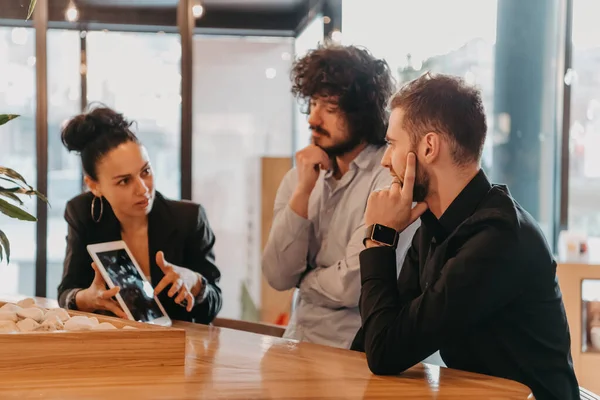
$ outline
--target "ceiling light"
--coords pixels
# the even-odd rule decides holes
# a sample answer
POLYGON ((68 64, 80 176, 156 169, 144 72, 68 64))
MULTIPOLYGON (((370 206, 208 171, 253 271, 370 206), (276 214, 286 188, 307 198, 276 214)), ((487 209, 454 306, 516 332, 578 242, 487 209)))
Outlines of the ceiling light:
POLYGON ((199 19, 204 13, 204 8, 200 1, 195 1, 195 3, 192 7, 192 13, 194 18, 199 19))
POLYGON ((331 39, 336 43, 340 44, 342 41, 342 35, 341 31, 337 30, 333 30, 331 33, 331 39))
POLYGON ((78 20, 79 18, 79 12, 73 0, 71 0, 65 12, 65 19, 70 22, 74 22, 78 20))
POLYGON ((267 68, 265 71, 265 75, 267 79, 273 79, 275 78, 277 73, 275 68, 267 68))

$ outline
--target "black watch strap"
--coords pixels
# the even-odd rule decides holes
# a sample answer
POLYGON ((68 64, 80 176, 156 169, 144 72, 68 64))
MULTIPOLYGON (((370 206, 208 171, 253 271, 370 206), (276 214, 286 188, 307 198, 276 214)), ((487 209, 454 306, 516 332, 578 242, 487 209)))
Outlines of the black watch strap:
POLYGON ((76 296, 78 292, 82 290, 83 289, 73 289, 69 294, 67 300, 66 308, 70 310, 78 310, 76 300, 76 296))

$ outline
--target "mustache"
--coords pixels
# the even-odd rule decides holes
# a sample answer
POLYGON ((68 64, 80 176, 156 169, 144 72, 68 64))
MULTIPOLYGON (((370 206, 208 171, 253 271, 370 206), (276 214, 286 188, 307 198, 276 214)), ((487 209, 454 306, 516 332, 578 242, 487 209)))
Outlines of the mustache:
POLYGON ((325 136, 329 137, 331 136, 329 132, 320 126, 310 125, 309 127, 311 131, 318 133, 325 136))

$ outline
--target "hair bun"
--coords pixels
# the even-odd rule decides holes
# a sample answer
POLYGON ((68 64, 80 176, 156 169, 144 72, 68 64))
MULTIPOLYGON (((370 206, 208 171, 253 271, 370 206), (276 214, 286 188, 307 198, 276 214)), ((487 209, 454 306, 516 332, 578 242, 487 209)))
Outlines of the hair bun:
POLYGON ((122 115, 109 108, 104 107, 94 109, 87 113, 79 115, 70 120, 63 129, 61 135, 62 142, 69 151, 75 151, 80 153, 91 143, 95 141, 100 137, 107 135, 117 134, 122 132, 128 130, 131 125, 122 115))

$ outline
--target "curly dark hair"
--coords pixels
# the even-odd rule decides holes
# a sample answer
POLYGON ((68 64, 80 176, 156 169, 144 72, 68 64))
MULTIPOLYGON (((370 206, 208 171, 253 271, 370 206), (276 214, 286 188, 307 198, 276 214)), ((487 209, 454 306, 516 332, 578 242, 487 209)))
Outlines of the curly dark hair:
POLYGON ((332 96, 338 98, 338 106, 346 118, 351 137, 360 138, 370 144, 384 145, 388 119, 387 103, 394 90, 394 80, 389 66, 385 60, 374 58, 368 50, 354 46, 344 46, 331 43, 327 43, 308 52, 305 56, 295 61, 291 69, 292 89, 294 96, 305 102, 306 108, 303 112, 310 113, 310 98, 317 96, 332 96))

